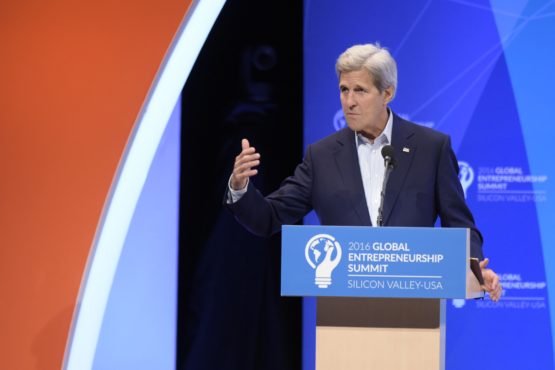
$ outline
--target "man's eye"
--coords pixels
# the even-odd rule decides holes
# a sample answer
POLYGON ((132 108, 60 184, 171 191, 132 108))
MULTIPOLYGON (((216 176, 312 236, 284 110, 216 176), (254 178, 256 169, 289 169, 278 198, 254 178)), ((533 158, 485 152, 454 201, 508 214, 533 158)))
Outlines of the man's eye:
POLYGON ((353 90, 358 93, 362 93, 366 92, 366 89, 358 87, 353 90))
POLYGON ((344 87, 343 87, 341 88, 340 89, 341 93, 344 93, 348 92, 348 89, 344 87))

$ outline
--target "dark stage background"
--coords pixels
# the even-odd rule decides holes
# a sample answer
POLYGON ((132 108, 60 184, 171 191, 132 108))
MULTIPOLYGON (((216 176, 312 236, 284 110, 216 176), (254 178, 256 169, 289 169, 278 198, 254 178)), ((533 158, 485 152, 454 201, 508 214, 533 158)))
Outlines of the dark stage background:
POLYGON ((241 138, 246 137, 261 154, 259 173, 253 180, 258 188, 266 194, 277 188, 281 180, 292 173, 302 154, 302 2, 232 0, 227 2, 207 41, 183 91, 182 127, 178 333, 177 344, 177 368, 185 370, 218 369, 256 370, 267 369, 301 369, 302 338, 301 319, 302 303, 300 298, 282 298, 279 293, 280 243, 279 235, 266 239, 251 235, 237 223, 223 205, 223 197, 234 159, 241 149, 241 138))

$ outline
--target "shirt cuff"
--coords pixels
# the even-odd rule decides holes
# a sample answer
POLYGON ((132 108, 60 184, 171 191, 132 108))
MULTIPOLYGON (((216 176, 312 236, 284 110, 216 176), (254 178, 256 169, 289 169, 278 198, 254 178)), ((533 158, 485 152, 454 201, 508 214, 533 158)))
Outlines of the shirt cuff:
POLYGON ((240 200, 245 193, 247 192, 249 181, 247 178, 247 182, 246 186, 242 189, 236 190, 232 189, 231 184, 231 176, 228 181, 228 192, 227 203, 230 204, 234 203, 240 200))

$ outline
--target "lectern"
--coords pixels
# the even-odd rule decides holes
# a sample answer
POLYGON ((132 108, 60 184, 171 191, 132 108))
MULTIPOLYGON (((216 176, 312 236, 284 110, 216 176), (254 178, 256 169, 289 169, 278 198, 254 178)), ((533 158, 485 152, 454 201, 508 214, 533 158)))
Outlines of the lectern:
POLYGON ((372 369, 399 370, 428 370, 445 369, 445 299, 458 299, 477 298, 483 296, 479 281, 470 268, 469 241, 469 229, 459 228, 359 227, 333 226, 284 226, 282 232, 282 296, 317 296, 316 370, 345 370, 372 369))

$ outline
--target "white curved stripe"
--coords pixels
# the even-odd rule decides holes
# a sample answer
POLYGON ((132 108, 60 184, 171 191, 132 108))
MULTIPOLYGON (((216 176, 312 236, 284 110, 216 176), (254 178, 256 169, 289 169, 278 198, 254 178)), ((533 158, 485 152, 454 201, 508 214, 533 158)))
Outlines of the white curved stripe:
POLYGON ((70 370, 84 370, 92 368, 99 335, 108 299, 123 246, 135 209, 161 138, 178 98, 205 41, 226 0, 197 0, 192 3, 186 17, 183 21, 156 79, 135 126, 133 135, 129 142, 112 188, 112 193, 106 205, 104 216, 98 230, 81 287, 80 297, 65 355, 64 368, 70 370))

